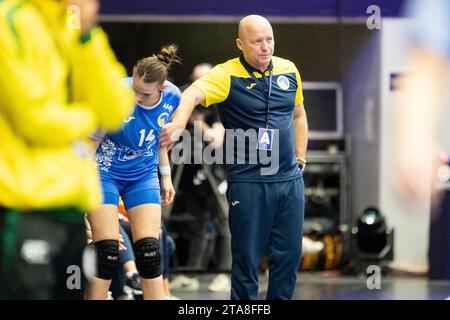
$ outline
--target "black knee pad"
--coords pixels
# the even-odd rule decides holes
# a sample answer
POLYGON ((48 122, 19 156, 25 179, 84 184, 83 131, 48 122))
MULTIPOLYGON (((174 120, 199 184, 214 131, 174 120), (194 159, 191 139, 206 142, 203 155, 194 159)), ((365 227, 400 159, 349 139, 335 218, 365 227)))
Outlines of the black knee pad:
POLYGON ((93 243, 96 250, 97 264, 97 272, 96 277, 107 280, 111 280, 113 273, 117 267, 119 260, 119 240, 104 240, 93 243))
POLYGON ((157 277, 162 274, 161 262, 160 247, 160 243, 158 239, 150 237, 141 239, 134 244, 134 249, 136 257, 136 265, 141 277, 143 278, 152 279, 157 277))

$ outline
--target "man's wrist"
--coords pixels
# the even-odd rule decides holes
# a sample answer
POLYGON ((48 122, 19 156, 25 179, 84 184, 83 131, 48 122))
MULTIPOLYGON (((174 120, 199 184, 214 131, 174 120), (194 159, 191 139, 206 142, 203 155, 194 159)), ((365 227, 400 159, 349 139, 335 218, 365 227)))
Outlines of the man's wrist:
POLYGON ((303 157, 296 157, 296 160, 301 171, 303 172, 306 166, 307 160, 303 157))

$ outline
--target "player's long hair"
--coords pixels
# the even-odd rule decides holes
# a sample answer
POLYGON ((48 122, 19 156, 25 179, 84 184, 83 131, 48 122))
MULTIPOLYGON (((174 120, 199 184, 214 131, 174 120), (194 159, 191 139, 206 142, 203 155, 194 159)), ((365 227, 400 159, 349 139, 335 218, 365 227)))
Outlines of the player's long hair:
POLYGON ((168 73, 170 66, 174 63, 180 63, 181 59, 177 55, 178 48, 175 44, 171 44, 163 47, 162 48, 159 53, 139 60, 133 69, 133 75, 138 77, 142 79, 146 83, 152 83, 157 82, 161 84, 167 79, 168 73))

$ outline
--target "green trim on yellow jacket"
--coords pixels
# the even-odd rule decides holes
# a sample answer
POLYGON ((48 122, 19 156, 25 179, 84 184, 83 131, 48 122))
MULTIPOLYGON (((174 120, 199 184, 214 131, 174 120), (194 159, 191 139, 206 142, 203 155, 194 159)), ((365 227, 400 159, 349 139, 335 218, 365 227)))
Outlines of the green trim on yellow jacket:
POLYGON ((14 24, 13 17, 17 10, 21 7, 22 3, 19 3, 8 11, 7 14, 8 25, 9 25, 14 36, 21 51, 22 51, 23 47, 18 34, 16 28, 14 24))
POLYGON ((2 234, 0 244, 2 256, 0 260, 2 263, 3 272, 7 273, 11 269, 14 257, 16 250, 16 245, 17 231, 19 223, 20 217, 17 213, 16 215, 13 210, 9 209, 0 208, 0 219, 4 219, 4 225, 3 229, 0 234, 2 234))

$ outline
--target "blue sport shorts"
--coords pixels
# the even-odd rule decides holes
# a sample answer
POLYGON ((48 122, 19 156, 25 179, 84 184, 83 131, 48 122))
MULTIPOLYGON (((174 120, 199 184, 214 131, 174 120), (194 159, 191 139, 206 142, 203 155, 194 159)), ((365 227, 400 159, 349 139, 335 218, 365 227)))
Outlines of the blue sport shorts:
POLYGON ((126 210, 128 210, 139 205, 146 204, 160 204, 161 200, 158 177, 153 175, 148 175, 141 179, 134 181, 130 181, 115 179, 106 173, 101 171, 100 175, 100 179, 103 195, 103 204, 110 204, 118 206, 119 204, 119 196, 122 197, 126 210))

